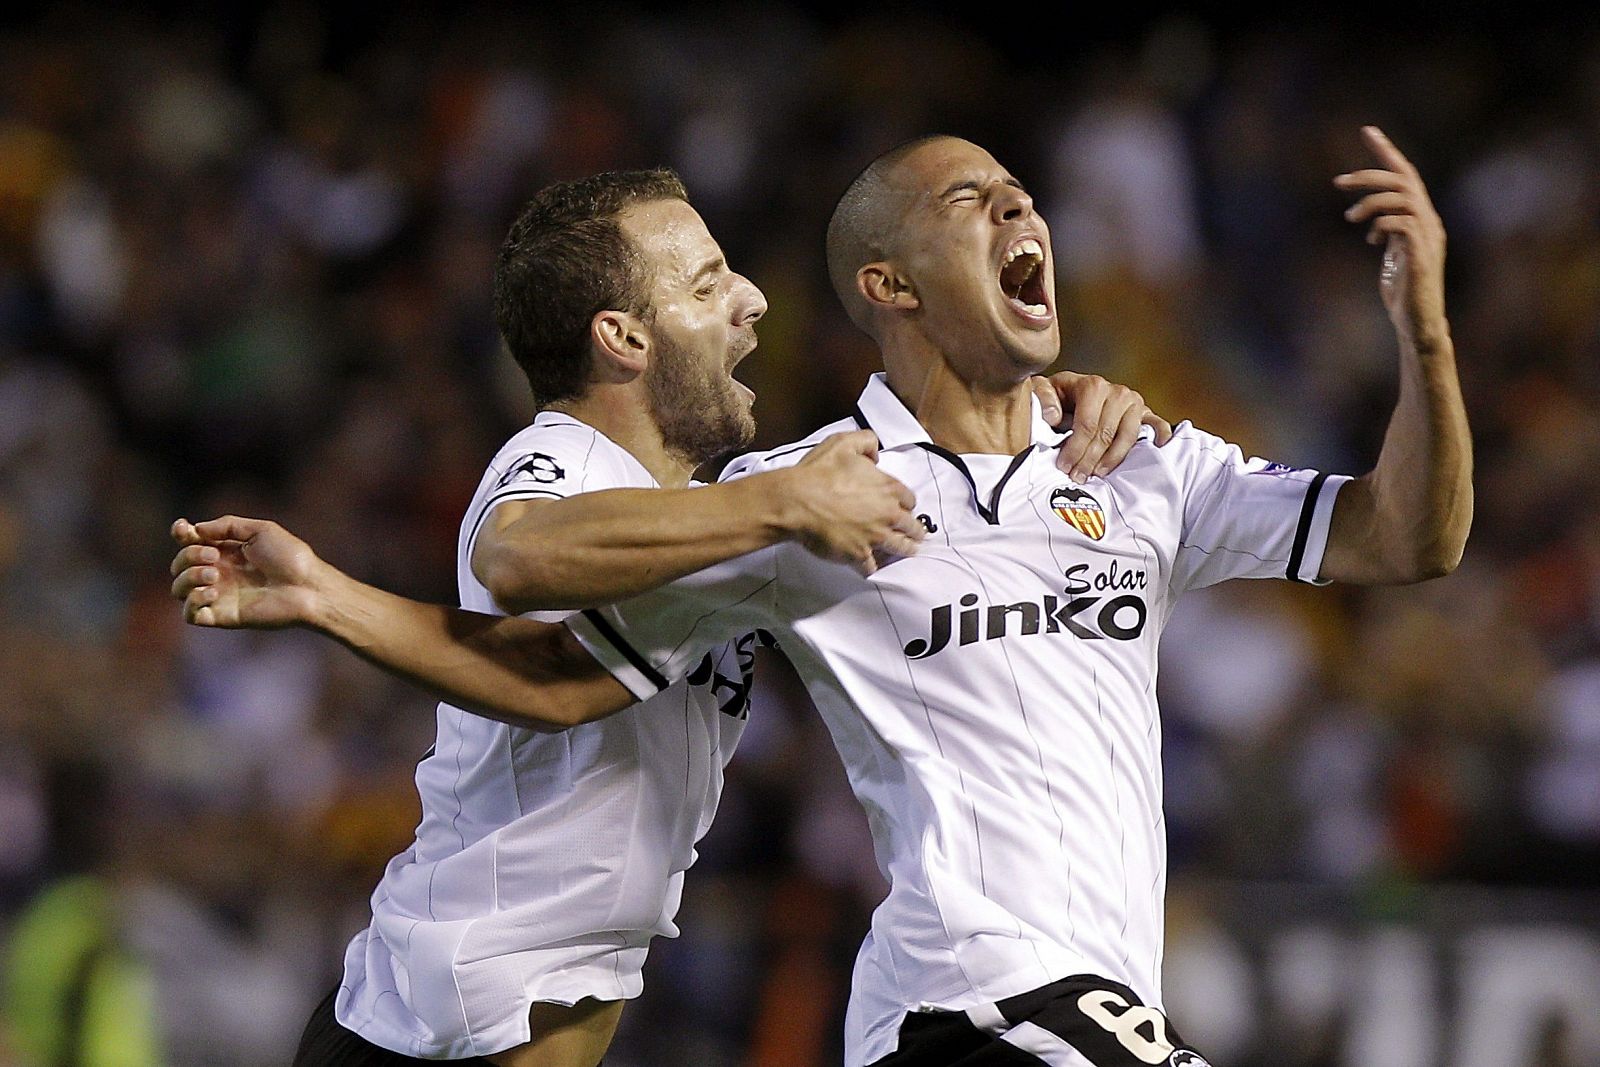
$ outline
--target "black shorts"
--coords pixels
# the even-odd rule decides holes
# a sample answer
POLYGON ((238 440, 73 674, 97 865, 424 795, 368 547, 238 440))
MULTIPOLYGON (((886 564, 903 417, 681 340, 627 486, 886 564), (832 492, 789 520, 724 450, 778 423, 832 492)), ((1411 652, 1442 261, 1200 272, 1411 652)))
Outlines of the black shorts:
POLYGON ((293 1067, 391 1067, 395 1065, 446 1062, 490 1066, 488 1061, 479 1057, 449 1061, 427 1060, 406 1056, 375 1045, 338 1023, 334 1013, 337 988, 325 997, 309 1018, 293 1062, 293 1067))
POLYGON ((1078 974, 999 1002, 966 1011, 926 1011, 907 1014, 900 1030, 899 1049, 872 1067, 994 1067, 1048 1064, 1052 1067, 1209 1067, 1208 1061, 1184 1042, 1160 1011, 1145 1006, 1128 986, 1097 976, 1078 974))

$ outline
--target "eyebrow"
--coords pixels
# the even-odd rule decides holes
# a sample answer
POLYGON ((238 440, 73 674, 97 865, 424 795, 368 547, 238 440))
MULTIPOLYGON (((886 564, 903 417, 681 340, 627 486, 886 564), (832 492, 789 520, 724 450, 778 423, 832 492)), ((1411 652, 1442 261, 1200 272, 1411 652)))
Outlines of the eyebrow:
POLYGON ((726 266, 725 257, 717 256, 701 265, 697 271, 690 277, 690 286, 695 285, 703 278, 708 275, 717 273, 726 266))
MULTIPOLYGON (((976 179, 965 179, 952 184, 939 195, 942 200, 962 191, 979 191, 986 184, 976 179)), ((1022 183, 1014 177, 1007 176, 1004 180, 1004 184, 1019 189, 1023 189, 1022 183)))

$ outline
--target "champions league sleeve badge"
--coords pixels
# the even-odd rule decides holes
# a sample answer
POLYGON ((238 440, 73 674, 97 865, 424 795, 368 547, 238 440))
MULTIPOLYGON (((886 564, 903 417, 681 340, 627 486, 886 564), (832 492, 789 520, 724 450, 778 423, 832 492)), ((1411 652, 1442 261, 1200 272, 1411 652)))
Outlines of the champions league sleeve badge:
POLYGON ((520 476, 529 478, 535 482, 543 484, 550 484, 562 480, 566 473, 552 456, 542 453, 535 452, 519 463, 512 466, 499 480, 498 487, 503 487, 520 476))
POLYGON ((1060 487, 1053 492, 1050 499, 1050 506, 1060 518, 1092 540, 1098 541, 1103 537, 1106 529, 1105 514, 1099 502, 1085 491, 1070 487, 1060 487))

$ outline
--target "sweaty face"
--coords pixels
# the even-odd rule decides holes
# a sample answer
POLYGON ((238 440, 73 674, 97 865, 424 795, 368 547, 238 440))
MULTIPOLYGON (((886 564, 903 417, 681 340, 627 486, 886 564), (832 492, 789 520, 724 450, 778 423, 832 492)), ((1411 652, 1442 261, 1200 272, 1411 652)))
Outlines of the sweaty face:
POLYGON ((886 257, 908 277, 917 298, 920 328, 964 379, 976 382, 1008 383, 1049 366, 1060 353, 1060 333, 1055 311, 1053 266, 1048 228, 1019 182, 979 146, 954 138, 942 138, 917 147, 891 170, 886 183, 899 194, 903 212, 886 257))
POLYGON ((749 280, 731 270, 697 212, 682 200, 660 200, 628 209, 620 221, 639 250, 650 274, 650 362, 644 378, 654 415, 666 448, 697 465, 749 444, 754 437, 753 392, 732 378, 733 368, 757 346, 754 325, 768 307, 763 295, 749 280))

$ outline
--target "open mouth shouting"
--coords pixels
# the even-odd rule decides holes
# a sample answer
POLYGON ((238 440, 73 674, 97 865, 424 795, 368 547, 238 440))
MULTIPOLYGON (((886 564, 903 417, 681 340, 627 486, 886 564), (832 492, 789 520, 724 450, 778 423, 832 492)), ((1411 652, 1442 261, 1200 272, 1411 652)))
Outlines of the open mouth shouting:
POLYGON ((756 399, 753 390, 735 377, 734 372, 740 362, 756 349, 756 337, 752 333, 746 338, 741 338, 732 351, 733 358, 726 368, 728 376, 736 392, 748 402, 752 402, 756 399))
POLYGON ((1018 239, 1008 247, 1003 258, 998 278, 1000 289, 1014 310, 1024 319, 1037 324, 1048 323, 1051 319, 1048 294, 1046 290, 1043 246, 1038 238, 1025 236, 1018 239))

